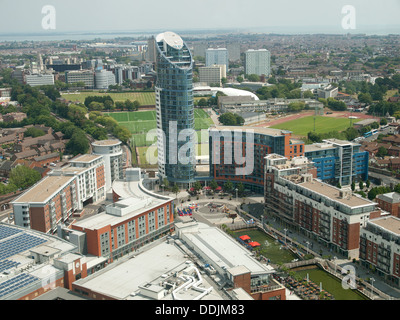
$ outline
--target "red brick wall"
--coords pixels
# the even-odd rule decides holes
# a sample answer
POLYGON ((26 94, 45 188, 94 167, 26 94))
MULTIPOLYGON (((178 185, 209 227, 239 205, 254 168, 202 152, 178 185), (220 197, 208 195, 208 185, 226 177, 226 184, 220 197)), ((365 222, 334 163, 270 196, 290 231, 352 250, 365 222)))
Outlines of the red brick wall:
POLYGON ((250 295, 252 296, 254 300, 268 300, 272 298, 274 298, 277 300, 286 300, 286 293, 285 288, 283 288, 278 290, 262 293, 257 293, 250 295))
POLYGON ((48 213, 48 211, 46 215, 46 212, 45 208, 41 207, 30 207, 29 211, 30 221, 30 228, 36 230, 46 233, 50 229, 50 225, 48 213))
POLYGON ((235 289, 236 288, 241 288, 245 290, 248 294, 251 294, 251 273, 249 272, 244 274, 236 276, 233 281, 235 289))
POLYGON ((400 255, 396 253, 394 253, 393 256, 393 275, 399 277, 400 277, 400 255))
POLYGON ((64 277, 57 279, 56 281, 46 286, 32 292, 18 299, 19 300, 32 300, 45 293, 50 290, 55 286, 56 287, 63 287, 64 285, 64 277))

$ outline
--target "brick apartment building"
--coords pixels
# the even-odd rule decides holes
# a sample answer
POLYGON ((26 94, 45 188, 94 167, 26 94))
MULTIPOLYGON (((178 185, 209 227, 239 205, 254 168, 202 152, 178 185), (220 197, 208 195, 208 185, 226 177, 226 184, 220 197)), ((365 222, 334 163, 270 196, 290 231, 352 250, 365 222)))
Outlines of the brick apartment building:
POLYGON ((400 218, 393 216, 388 215, 368 221, 365 227, 361 229, 360 240, 360 260, 362 265, 377 271, 378 274, 393 285, 399 287, 400 285, 400 218))
POLYGON ((86 234, 87 253, 99 257, 106 257, 110 262, 117 258, 137 249, 145 244, 173 231, 174 226, 173 209, 173 199, 169 197, 156 194, 149 191, 143 187, 140 175, 136 175, 137 179, 118 180, 114 182, 112 188, 116 202, 107 206, 106 211, 76 222, 71 226, 72 230, 80 231, 86 234))
POLYGON ((377 195, 377 196, 375 200, 378 204, 378 205, 381 209, 390 213, 390 215, 400 218, 400 194, 396 192, 392 192, 388 193, 377 195))
POLYGON ((65 221, 78 210, 82 210, 84 203, 96 201, 105 198, 105 185, 104 162, 102 156, 94 155, 83 155, 75 158, 70 161, 70 165, 64 168, 51 171, 41 180, 18 197, 12 202, 14 215, 16 224, 25 227, 37 230, 46 233, 55 233, 57 229, 57 225, 65 221))
POLYGON ((303 157, 295 158, 291 161, 284 157, 276 154, 266 156, 265 193, 265 205, 268 212, 287 225, 294 227, 304 234, 324 244, 333 250, 351 258, 358 258, 360 228, 370 219, 380 216, 381 211, 376 207, 376 203, 352 194, 351 189, 339 189, 316 179, 316 170, 312 162, 303 157))
POLYGON ((248 189, 262 193, 264 185, 264 157, 269 154, 276 153, 283 155, 290 159, 295 157, 304 155, 304 142, 299 140, 293 139, 290 131, 266 128, 248 127, 244 130, 237 127, 222 126, 209 129, 210 176, 217 181, 231 181, 244 183, 248 189), (236 169, 247 166, 251 169, 250 173, 245 174, 238 173, 236 169), (247 163, 238 163, 237 157, 243 157, 247 163))

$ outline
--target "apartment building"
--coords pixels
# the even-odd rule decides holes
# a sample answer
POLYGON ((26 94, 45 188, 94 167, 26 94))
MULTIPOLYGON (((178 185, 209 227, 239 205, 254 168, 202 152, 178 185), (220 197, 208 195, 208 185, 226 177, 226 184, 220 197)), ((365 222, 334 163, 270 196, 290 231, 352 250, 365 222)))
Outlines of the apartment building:
POLYGON ((270 56, 270 52, 266 49, 260 49, 256 50, 250 49, 245 52, 245 74, 252 74, 269 76, 271 72, 270 56))
POLYGON ((70 161, 70 165, 64 168, 51 171, 44 178, 27 190, 21 195, 11 202, 16 225, 22 226, 28 228, 51 234, 57 232, 57 225, 66 221, 77 211, 82 210, 85 203, 90 203, 105 198, 105 183, 104 162, 102 156, 87 155, 83 155, 70 161))
POLYGON ((67 220, 78 208, 77 183, 75 176, 47 176, 26 191, 21 195, 11 202, 13 209, 15 224, 24 227, 40 231, 46 233, 54 233, 57 228, 57 224, 67 220))
POLYGON ((86 238, 87 254, 105 258, 110 262, 117 258, 129 253, 154 240, 172 231, 174 227, 173 208, 173 199, 169 197, 159 195, 151 192, 144 187, 140 178, 136 179, 131 175, 127 175, 132 178, 125 180, 118 180, 113 183, 113 191, 114 197, 117 201, 107 206, 106 211, 90 217, 81 220, 72 224, 72 230, 80 231, 86 234, 86 238))
POLYGON ((92 151, 93 155, 100 155, 104 158, 105 178, 105 188, 106 192, 110 190, 113 182, 117 179, 123 179, 123 155, 122 142, 118 140, 100 140, 92 143, 92 151))
POLYGON ((54 170, 48 174, 53 176, 60 175, 76 177, 77 187, 77 209, 82 210, 85 204, 99 201, 105 199, 106 195, 105 184, 106 186, 105 165, 103 157, 102 155, 85 154, 72 159, 69 162, 69 166, 54 170))
POLYGON ((229 67, 229 54, 227 49, 225 48, 209 48, 206 50, 205 57, 206 68, 207 67, 214 65, 225 65, 227 70, 229 67))
POLYGON ((222 78, 226 78, 226 66, 224 65, 211 65, 213 66, 205 67, 200 67, 199 70, 199 80, 201 83, 205 83, 207 85, 218 84, 216 85, 221 86, 221 80, 222 78))
POLYGON ((290 158, 304 155, 304 142, 299 140, 293 139, 290 131, 267 128, 253 127, 247 127, 243 129, 239 127, 227 126, 218 126, 209 129, 210 176, 217 181, 225 182, 223 181, 241 182, 245 184, 247 188, 256 192, 263 193, 264 181, 264 157, 269 154, 273 153, 277 153, 290 158))
POLYGON ((366 226, 361 229, 360 240, 360 260, 362 265, 366 267, 377 271, 378 275, 383 277, 394 286, 399 287, 400 283, 400 218, 393 216, 387 215, 382 217, 370 220, 367 222, 366 226))
POLYGON ((286 224, 296 228, 305 235, 318 241, 334 251, 351 258, 358 258, 359 250, 360 228, 364 226, 369 219, 379 217, 381 213, 376 203, 357 195, 353 195, 350 188, 339 189, 316 179, 317 171, 312 162, 305 157, 300 157, 290 160, 283 156, 276 154, 272 154, 265 157, 266 164, 265 175, 265 207, 269 213, 286 224))
POLYGON ((342 186, 351 185, 353 181, 357 182, 361 180, 365 181, 368 177, 368 165, 369 155, 367 151, 360 151, 361 146, 360 144, 342 140, 334 139, 327 139, 320 143, 316 143, 305 146, 305 151, 304 155, 314 163, 317 169, 317 177, 325 182, 335 185, 339 184, 342 186))
POLYGON ((391 193, 379 194, 375 199, 381 209, 388 212, 393 216, 400 218, 400 194, 396 192, 389 192, 391 193))

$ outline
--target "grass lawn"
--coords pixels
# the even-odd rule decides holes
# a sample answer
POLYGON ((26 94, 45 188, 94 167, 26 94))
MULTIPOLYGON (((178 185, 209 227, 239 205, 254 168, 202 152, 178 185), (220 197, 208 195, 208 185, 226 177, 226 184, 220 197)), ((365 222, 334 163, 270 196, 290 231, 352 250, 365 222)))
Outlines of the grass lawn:
MULTIPOLYGON (((350 125, 350 119, 344 118, 337 118, 322 116, 317 116, 315 122, 315 131, 318 133, 325 133, 333 131, 343 131, 347 129, 350 125)), ((289 130, 293 132, 294 135, 307 136, 308 132, 313 131, 314 129, 314 116, 306 117, 290 121, 277 125, 270 127, 272 128, 289 130)), ((362 119, 353 119, 352 122, 354 124, 362 119)))
POLYGON ((133 92, 111 93, 107 93, 96 91, 92 91, 90 92, 68 93, 63 93, 62 96, 63 98, 68 99, 72 101, 78 101, 84 103, 86 97, 91 96, 103 96, 110 95, 114 102, 119 101, 125 101, 128 99, 132 101, 136 100, 142 105, 155 105, 155 92, 133 92))
POLYGON ((349 289, 345 290, 342 286, 341 281, 324 271, 318 268, 319 269, 312 269, 299 271, 295 272, 303 278, 306 278, 307 274, 309 275, 309 279, 318 285, 322 282, 322 288, 327 291, 334 296, 335 300, 367 300, 369 299, 355 291, 349 289))
POLYGON ((260 253, 268 259, 270 259, 272 263, 277 264, 282 263, 286 263, 290 262, 297 257, 288 250, 284 249, 281 249, 281 244, 263 232, 257 229, 250 229, 246 230, 241 230, 234 232, 237 237, 244 235, 248 235, 251 239, 253 241, 259 242, 261 246, 261 250, 260 253))

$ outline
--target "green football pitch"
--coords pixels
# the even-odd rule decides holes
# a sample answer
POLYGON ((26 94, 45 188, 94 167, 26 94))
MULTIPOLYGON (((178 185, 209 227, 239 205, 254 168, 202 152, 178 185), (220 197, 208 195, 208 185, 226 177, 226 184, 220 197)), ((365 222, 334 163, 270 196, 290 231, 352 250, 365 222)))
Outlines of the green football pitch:
MULTIPOLYGON (((351 120, 347 118, 338 118, 322 116, 315 116, 315 133, 326 133, 334 131, 343 131, 350 127, 350 122, 355 123, 362 119, 353 119, 351 120)), ((314 131, 314 116, 306 117, 290 121, 277 125, 270 127, 273 128, 287 130, 292 131, 294 135, 302 136, 306 137, 309 132, 314 131)))
MULTIPOLYGON (((156 116, 156 110, 148 110, 146 111, 120 112, 103 113, 112 117, 121 125, 127 128, 132 134, 133 141, 136 146, 147 146, 151 145, 154 141, 152 140, 146 141, 146 137, 148 132, 153 129, 157 129, 156 116)), ((198 140, 202 139, 200 135, 202 129, 207 129, 213 125, 213 121, 207 113, 207 112, 202 109, 194 109, 195 120, 195 129, 198 133, 198 140)))
POLYGON ((70 93, 63 93, 61 97, 73 101, 78 101, 84 103, 86 97, 91 96, 109 96, 115 101, 113 102, 120 101, 124 101, 129 100, 133 101, 137 100, 141 105, 146 105, 155 106, 155 92, 130 92, 114 93, 110 93, 95 91, 84 91, 86 92, 70 93))

